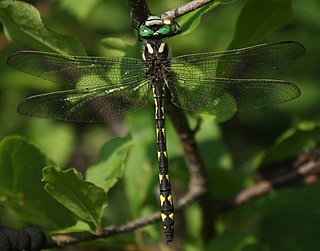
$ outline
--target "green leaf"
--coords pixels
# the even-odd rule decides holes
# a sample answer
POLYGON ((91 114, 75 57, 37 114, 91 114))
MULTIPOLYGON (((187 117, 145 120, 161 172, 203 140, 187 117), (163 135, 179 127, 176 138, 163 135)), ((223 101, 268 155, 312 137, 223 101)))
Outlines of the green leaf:
POLYGON ((104 47, 109 50, 116 50, 125 53, 128 48, 128 46, 130 46, 126 40, 120 38, 112 37, 102 38, 101 42, 104 47))
POLYGON ((203 226, 203 215, 201 211, 201 207, 196 203, 189 206, 183 211, 185 220, 185 230, 184 230, 188 235, 188 237, 184 243, 184 247, 183 250, 203 250, 203 240, 201 232, 201 230, 203 226))
POLYGON ((53 32, 43 25, 39 12, 32 5, 19 1, 13 1, 5 0, 0 2, 0 20, 3 24, 6 37, 11 41, 34 49, 59 53, 63 54, 86 55, 86 54, 80 42, 76 39, 67 35, 63 35, 53 32))
POLYGON ((140 54, 141 48, 141 44, 140 42, 135 40, 134 41, 130 41, 120 38, 112 37, 102 38, 101 42, 103 46, 108 52, 108 54, 111 54, 111 56, 122 56, 136 58, 141 58, 141 52, 140 54))
POLYGON ((213 115, 209 114, 200 114, 201 118, 208 121, 213 121, 217 123, 221 123, 229 120, 236 114, 237 110, 237 106, 235 101, 233 97, 227 93, 226 93, 218 99, 213 101, 215 102, 217 107, 223 107, 227 102, 228 104, 228 112, 227 110, 222 108, 223 112, 217 113, 213 115))
POLYGON ((182 35, 185 35, 192 32, 193 30, 197 28, 197 27, 200 23, 202 16, 209 11, 215 8, 221 4, 221 1, 215 1, 210 4, 204 6, 181 17, 178 22, 179 22, 179 24, 182 28, 182 35))
POLYGON ((222 133, 219 126, 215 123, 207 120, 202 120, 200 128, 196 135, 196 139, 199 145, 199 148, 203 156, 203 159, 206 165, 206 166, 216 168, 218 167, 227 170, 232 170, 232 163, 230 154, 227 149, 223 139, 222 133))
POLYGON ((71 226, 66 228, 60 229, 56 231, 51 232, 50 234, 67 234, 81 232, 92 232, 90 233, 95 234, 95 232, 93 232, 90 226, 91 225, 86 222, 82 221, 78 221, 73 225, 71 226))
POLYGON ((27 135, 30 140, 37 146, 58 165, 63 165, 69 160, 74 149, 75 139, 75 133, 72 129, 72 124, 68 123, 59 122, 51 120, 44 120, 36 119, 28 121, 31 125, 27 127, 28 131, 27 135))
POLYGON ((208 250, 230 251, 255 250, 279 250, 283 251, 300 250, 318 250, 320 247, 318 239, 316 238, 317 234, 320 230, 320 220, 319 216, 320 200, 318 198, 320 190, 320 184, 316 184, 315 186, 309 187, 286 189, 278 192, 274 192, 257 200, 233 210, 229 211, 220 217, 219 224, 221 227, 221 231, 217 231, 217 236, 209 246, 208 250))
POLYGON ((277 29, 285 25, 291 21, 292 17, 292 6, 290 0, 272 0, 266 1, 256 0, 252 0, 247 2, 239 16, 237 22, 235 34, 231 43, 228 49, 239 48, 260 43, 272 32, 277 29))
POLYGON ((124 168, 124 164, 127 157, 128 151, 132 148, 133 144, 132 138, 129 134, 128 136, 121 138, 116 138, 112 139, 105 144, 102 148, 95 163, 87 170, 86 176, 86 180, 93 183, 98 186, 104 189, 105 192, 108 192, 111 188, 123 174, 124 168))
POLYGON ((239 178, 234 175, 232 171, 232 162, 230 154, 223 140, 222 134, 218 125, 214 123, 209 121, 204 120, 201 122, 201 126, 196 136, 200 151, 206 166, 208 167, 207 170, 208 179, 210 180, 209 186, 209 190, 211 194, 214 198, 219 200, 224 199, 228 199, 238 191, 241 186, 239 178))
POLYGON ((41 180, 43 167, 52 163, 49 159, 36 148, 21 137, 14 137, 8 137, 2 140, 0 144, 0 203, 6 207, 11 213, 27 222, 49 231, 74 224, 75 220, 71 213, 49 196, 43 188, 41 180))
POLYGON ((43 169, 43 180, 45 183, 45 189, 50 195, 84 221, 91 222, 94 224, 96 233, 101 233, 101 221, 103 212, 106 205, 106 194, 102 189, 89 182, 83 181, 81 174, 74 169, 73 168, 63 171, 54 166, 49 166, 43 169))
MULTIPOLYGON (((223 235, 215 240, 210 244, 210 250, 229 251, 245 251, 247 247, 257 243, 258 241, 256 237, 249 231, 248 230, 244 230, 241 232, 231 232, 231 231, 224 235, 223 235)), ((260 250, 258 249, 252 249, 255 250, 260 250)))
POLYGON ((78 18, 79 20, 86 21, 89 15, 96 7, 101 0, 89 0, 91 1, 85 0, 77 0, 76 5, 74 0, 60 0, 58 3, 62 9, 63 9, 69 12, 78 18))
POLYGON ((272 162, 278 162, 285 159, 289 158, 303 151, 307 151, 313 148, 320 143, 320 123, 315 122, 311 121, 302 121, 293 128, 290 129, 283 133, 276 141, 267 151, 263 160, 261 166, 264 166, 272 162))
POLYGON ((233 3, 238 0, 220 0, 219 2, 222 4, 228 4, 233 3))
POLYGON ((129 153, 127 162, 124 183, 125 181, 125 189, 130 206, 134 216, 141 216, 141 208, 147 197, 150 192, 150 186, 154 178, 157 177, 158 171, 152 169, 153 165, 156 161, 156 152, 154 123, 152 119, 152 112, 148 111, 147 113, 136 113, 133 119, 129 121, 129 130, 132 134, 135 145, 129 153))

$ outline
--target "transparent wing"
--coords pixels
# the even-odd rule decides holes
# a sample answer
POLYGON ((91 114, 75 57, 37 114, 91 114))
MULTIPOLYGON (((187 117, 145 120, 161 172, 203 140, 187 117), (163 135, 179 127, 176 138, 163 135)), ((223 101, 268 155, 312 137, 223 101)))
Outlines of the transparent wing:
POLYGON ((139 60, 130 58, 86 57, 67 56, 63 55, 43 52, 29 51, 21 51, 11 56, 8 60, 9 65, 21 71, 37 77, 64 85, 73 89, 69 90, 39 95, 28 98, 18 106, 18 112, 25 115, 46 118, 52 118, 71 121, 84 122, 100 122, 119 118, 145 104, 148 87, 144 74, 144 64, 139 60))
POLYGON ((279 80, 257 79, 203 79, 199 79, 194 83, 194 78, 189 79, 178 77, 168 82, 168 87, 170 91, 172 102, 177 106, 190 111, 198 113, 205 113, 209 114, 220 115, 232 113, 236 110, 245 110, 287 102, 301 95, 297 86, 289 82, 279 80))
POLYGON ((92 89, 69 90, 33 96, 28 98, 18 106, 18 111, 20 114, 37 117, 58 119, 67 121, 82 122, 99 122, 108 121, 121 118, 127 114, 134 111, 145 104, 148 91, 148 85, 146 80, 139 85, 126 83, 128 84, 126 86, 120 85, 107 88, 103 87, 92 89))
POLYGON ((78 89, 105 87, 117 85, 121 82, 124 86, 126 82, 141 81, 144 79, 144 66, 143 62, 137 59, 129 58, 93 57, 85 57, 69 56, 51 53, 32 51, 20 51, 8 58, 8 65, 21 71, 40 78, 78 89))
POLYGON ((241 49, 232 50, 221 52, 214 52, 194 54, 187 55, 176 57, 171 60, 171 71, 181 76, 196 80, 200 79, 227 78, 250 78, 254 76, 265 71, 268 69, 272 69, 286 62, 297 58, 305 52, 304 46, 297 42, 291 41, 284 41, 286 42, 281 42, 258 45, 241 49))
POLYGON ((172 99, 173 103, 182 108, 195 112, 213 114, 220 114, 232 112, 236 110, 246 110, 254 108, 282 103, 294 99, 300 95, 300 91, 297 86, 289 82, 279 80, 265 79, 257 79, 256 74, 275 67, 283 63, 296 58, 303 54, 305 50, 303 46, 296 42, 287 41, 277 43, 263 44, 246 48, 222 52, 204 53, 181 56, 174 58, 171 62, 171 75, 168 83, 168 87, 172 95, 172 99), (254 75, 253 79, 249 78, 254 75))

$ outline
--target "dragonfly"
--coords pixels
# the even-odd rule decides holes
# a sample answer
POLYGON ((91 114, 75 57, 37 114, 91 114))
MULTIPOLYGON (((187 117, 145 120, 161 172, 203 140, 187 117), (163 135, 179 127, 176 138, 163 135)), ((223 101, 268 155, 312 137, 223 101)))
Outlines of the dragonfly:
POLYGON ((134 26, 138 31, 139 37, 142 42, 142 59, 130 58, 72 56, 36 51, 20 51, 9 57, 8 64, 14 68, 28 74, 63 85, 67 90, 37 95, 26 98, 17 108, 19 114, 43 118, 49 118, 77 122, 101 122, 120 119, 142 107, 148 102, 148 96, 152 95, 154 99, 157 154, 159 170, 160 217, 162 221, 167 243, 172 242, 174 238, 174 208, 170 180, 165 128, 165 101, 170 101, 176 106, 184 110, 199 113, 221 115, 239 110, 246 110, 283 103, 294 99, 300 96, 300 90, 296 85, 288 81, 254 77, 255 75, 277 67, 301 56, 305 50, 299 42, 289 41, 262 44, 244 48, 220 52, 211 52, 185 55, 169 58, 168 38, 180 33, 180 28, 177 23, 169 19, 162 19, 156 16, 150 16, 142 23, 134 26))

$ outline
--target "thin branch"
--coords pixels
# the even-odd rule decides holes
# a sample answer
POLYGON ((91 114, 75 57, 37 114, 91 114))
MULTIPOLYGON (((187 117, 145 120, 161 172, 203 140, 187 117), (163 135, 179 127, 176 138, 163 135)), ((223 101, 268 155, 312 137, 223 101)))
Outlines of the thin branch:
POLYGON ((233 197, 230 201, 225 204, 220 206, 218 211, 223 211, 227 210, 231 208, 237 207, 254 200, 277 189, 287 186, 291 186, 296 183, 298 184, 302 182, 303 185, 309 185, 314 183, 319 180, 320 176, 320 149, 318 148, 310 152, 308 160, 301 164, 294 170, 283 174, 270 180, 264 180, 257 183, 243 190, 233 197), (313 177, 311 183, 309 177, 313 177))
MULTIPOLYGON (((320 151, 316 151, 319 152, 307 161, 303 163, 295 170, 284 174, 269 181, 261 181, 241 191, 228 202, 220 204, 219 206, 215 207, 215 213, 221 213, 250 202, 281 187, 292 185, 293 181, 298 182, 302 180, 306 180, 307 177, 312 176, 316 176, 317 181, 320 177, 320 151)), ((108 238, 114 235, 126 232, 128 232, 155 222, 159 221, 159 211, 158 211, 146 217, 140 218, 119 226, 104 228, 104 235, 98 236, 87 234, 75 237, 63 235, 58 235, 48 239, 47 242, 46 248, 65 246, 84 242, 85 241, 101 238, 108 238)), ((203 194, 203 190, 198 185, 198 189, 194 190, 192 189, 176 203, 176 209, 181 210, 191 202, 203 194)), ((303 184, 309 185, 308 181, 303 184)))
POLYGON ((161 18, 164 19, 168 19, 168 18, 173 20, 188 13, 197 9, 203 6, 211 3, 215 1, 216 0, 194 0, 182 5, 181 6, 174 9, 166 12, 161 15, 161 18))
MULTIPOLYGON (((63 247, 71 245, 77 244, 96 239, 109 238, 115 235, 127 232, 130 232, 141 227, 160 221, 160 211, 158 211, 146 217, 139 218, 122 225, 118 226, 112 226, 104 229, 103 234, 99 236, 90 234, 82 234, 73 236, 65 235, 57 235, 52 237, 48 237, 46 243, 46 248, 63 247)), ((176 210, 180 210, 201 195, 194 192, 194 191, 188 193, 180 199, 176 205, 176 210)))
MULTIPOLYGON (((206 5, 214 2, 216 0, 193 0, 174 9, 168 11, 162 14, 161 17, 163 19, 171 19, 173 20, 186 14, 193 11, 206 5)), ((152 13, 149 8, 145 0, 128 0, 128 4, 129 6, 132 10, 132 16, 140 22, 138 23, 143 23, 152 13)))
MULTIPOLYGON (((206 192, 207 184, 206 173, 204 164, 199 152, 194 136, 194 131, 190 127, 187 119, 183 110, 177 107, 170 102, 170 93, 171 92, 167 91, 167 95, 166 110, 169 115, 174 126, 178 136, 183 146, 184 154, 190 174, 189 191, 191 195, 198 194, 202 194, 206 192)), ((188 203, 192 199, 187 197, 186 196, 184 204, 188 203)))

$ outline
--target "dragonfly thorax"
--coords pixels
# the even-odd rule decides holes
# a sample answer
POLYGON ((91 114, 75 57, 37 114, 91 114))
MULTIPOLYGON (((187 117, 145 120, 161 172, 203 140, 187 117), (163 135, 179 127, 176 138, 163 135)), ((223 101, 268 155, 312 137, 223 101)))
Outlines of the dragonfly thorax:
POLYGON ((158 82, 167 78, 169 74, 168 65, 169 65, 168 52, 168 46, 167 42, 163 39, 149 39, 145 41, 145 43, 142 49, 143 49, 142 56, 145 62, 146 70, 146 77, 150 79, 153 82, 158 82))

